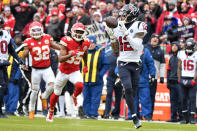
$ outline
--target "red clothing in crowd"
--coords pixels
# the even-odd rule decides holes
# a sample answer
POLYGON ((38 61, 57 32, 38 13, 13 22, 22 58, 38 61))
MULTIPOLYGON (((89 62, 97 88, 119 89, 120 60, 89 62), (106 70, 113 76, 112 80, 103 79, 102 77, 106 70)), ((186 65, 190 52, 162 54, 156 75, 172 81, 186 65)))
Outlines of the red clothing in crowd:
MULTIPOLYGON (((156 34, 160 34, 162 30, 164 23, 164 18, 170 15, 170 12, 168 11, 163 11, 163 12, 159 18, 157 23, 156 34)), ((179 13, 177 12, 179 11, 175 11, 172 16, 177 18, 178 20, 178 24, 181 25, 181 17, 179 13)))
POLYGON ((4 22, 5 20, 4 27, 2 27, 6 30, 10 31, 12 37, 14 37, 14 30, 13 32, 14 28, 16 22, 15 19, 13 15, 8 16, 10 17, 3 16, 4 22))
MULTIPOLYGON (((46 18, 45 26, 47 27, 50 22, 52 15, 50 13, 46 18)), ((65 17, 65 15, 60 12, 59 11, 59 15, 58 13, 59 20, 63 20, 65 17)))

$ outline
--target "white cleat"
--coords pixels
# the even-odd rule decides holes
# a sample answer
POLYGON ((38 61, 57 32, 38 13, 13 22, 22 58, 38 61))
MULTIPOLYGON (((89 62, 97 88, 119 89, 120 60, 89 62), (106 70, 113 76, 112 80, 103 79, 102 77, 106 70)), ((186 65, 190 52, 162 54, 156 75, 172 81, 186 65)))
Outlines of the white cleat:
POLYGON ((46 120, 48 122, 53 122, 53 112, 49 111, 47 115, 46 120))

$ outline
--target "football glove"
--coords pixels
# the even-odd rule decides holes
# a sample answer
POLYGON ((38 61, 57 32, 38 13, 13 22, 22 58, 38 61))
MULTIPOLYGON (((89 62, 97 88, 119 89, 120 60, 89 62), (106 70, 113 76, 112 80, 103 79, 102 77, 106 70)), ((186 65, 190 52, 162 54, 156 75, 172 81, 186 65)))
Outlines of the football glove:
POLYGON ((88 70, 87 66, 84 66, 83 71, 84 75, 85 74, 89 71, 88 70))
POLYGON ((115 36, 112 29, 110 28, 106 25, 105 27, 105 31, 106 31, 110 38, 110 40, 113 40, 111 41, 115 40, 115 36))
POLYGON ((124 21, 120 21, 119 23, 120 31, 125 35, 123 36, 128 36, 129 34, 129 32, 125 26, 125 22, 124 21))
POLYGON ((160 83, 162 83, 163 85, 164 81, 164 77, 160 77, 160 83))
POLYGON ((77 55, 78 54, 78 50, 73 50, 70 55, 73 56, 77 55))
POLYGON ((9 66, 10 64, 11 63, 7 60, 2 60, 4 59, 0 60, 0 66, 9 66))
POLYGON ((155 80, 155 76, 151 76, 149 79, 149 83, 153 83, 155 80))

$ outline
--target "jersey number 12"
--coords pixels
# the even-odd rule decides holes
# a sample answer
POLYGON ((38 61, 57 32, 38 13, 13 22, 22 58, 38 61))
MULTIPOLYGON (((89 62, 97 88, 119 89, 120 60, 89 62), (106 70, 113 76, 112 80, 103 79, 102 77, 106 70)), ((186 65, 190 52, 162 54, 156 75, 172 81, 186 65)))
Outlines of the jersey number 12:
POLYGON ((125 35, 124 37, 120 36, 119 39, 120 47, 120 51, 133 51, 134 50, 131 46, 129 42, 122 42, 123 40, 127 40, 127 38, 125 35))

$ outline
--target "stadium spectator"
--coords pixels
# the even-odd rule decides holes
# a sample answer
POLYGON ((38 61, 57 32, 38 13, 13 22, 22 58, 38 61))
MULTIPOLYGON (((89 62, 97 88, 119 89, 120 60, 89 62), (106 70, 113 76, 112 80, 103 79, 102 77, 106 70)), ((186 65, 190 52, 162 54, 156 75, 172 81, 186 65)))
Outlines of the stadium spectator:
POLYGON ((165 62, 164 53, 161 49, 159 43, 160 45, 159 40, 159 36, 155 34, 154 33, 151 37, 150 43, 146 45, 148 46, 147 47, 152 55, 152 57, 153 57, 156 70, 155 80, 152 82, 151 80, 150 86, 150 90, 152 105, 152 115, 153 115, 155 99, 155 97, 157 86, 157 80, 159 79, 158 75, 159 77, 160 75, 160 83, 164 83, 165 69, 165 62))
POLYGON ((168 66, 167 71, 167 87, 170 91, 170 95, 171 111, 171 119, 167 122, 177 122, 182 120, 183 118, 183 116, 181 108, 181 91, 180 86, 178 82, 177 72, 178 64, 178 59, 177 54, 180 49, 180 45, 178 41, 176 42, 176 41, 171 43, 172 47, 171 52, 172 50, 172 56, 170 57, 168 66))
POLYGON ((27 24, 26 25, 21 32, 21 34, 22 34, 27 38, 31 37, 30 36, 29 26, 30 26, 32 22, 40 22, 38 23, 42 22, 40 20, 40 16, 37 12, 35 15, 34 13, 33 19, 34 20, 27 24))
POLYGON ((114 8, 114 4, 110 1, 108 1, 107 4, 107 14, 106 12, 103 16, 103 19, 109 16, 112 16, 112 12, 114 8))
MULTIPOLYGON (((83 94, 84 98, 83 103, 83 107, 86 115, 92 119, 97 119, 98 115, 99 117, 98 110, 102 93, 103 85, 103 77, 109 67, 109 64, 106 56, 105 55, 105 50, 96 45, 96 37, 94 36, 89 36, 88 38, 90 39, 91 43, 91 44, 88 50, 88 59, 86 60, 90 61, 87 63, 88 71, 86 74, 83 74, 84 80, 84 85, 83 94)), ((83 71, 84 64, 82 64, 82 69, 83 71)))
POLYGON ((186 40, 191 37, 195 38, 194 37, 195 33, 195 28, 197 28, 195 24, 191 19, 191 18, 185 16, 183 19, 183 25, 179 27, 178 28, 179 37, 182 38, 184 38, 186 40))
POLYGON ((177 3, 175 0, 169 0, 168 4, 167 2, 166 5, 167 9, 166 11, 164 10, 160 16, 157 23, 156 34, 160 34, 163 28, 164 23, 164 19, 168 17, 168 16, 172 17, 172 16, 176 18, 177 20, 178 18, 178 25, 181 25, 181 19, 180 21, 181 17, 180 14, 178 12, 176 7, 177 3))
POLYGON ((149 3, 148 3, 150 7, 151 15, 157 19, 159 18, 162 12, 161 4, 160 6, 159 3, 156 3, 155 0, 149 0, 149 3))
POLYGON ((102 23, 102 17, 100 12, 98 11, 96 12, 94 12, 93 17, 93 23, 102 23))
POLYGON ((45 24, 44 23, 46 19, 47 15, 46 10, 46 6, 43 4, 42 4, 38 7, 37 14, 41 15, 40 16, 40 21, 41 21, 44 26, 45 24))
POLYGON ((160 31, 160 41, 161 39, 162 43, 166 43, 167 45, 168 41, 171 43, 174 41, 178 41, 179 36, 177 28, 179 27, 177 27, 178 25, 178 20, 174 17, 168 16, 164 18, 164 23, 163 28, 161 33, 160 31))
POLYGON ((178 41, 180 42, 180 46, 181 50, 184 50, 185 44, 185 40, 186 39, 182 38, 178 41))
POLYGON ((72 20, 68 29, 69 32, 71 28, 75 23, 79 22, 85 25, 90 25, 91 24, 91 20, 89 16, 86 15, 84 9, 84 5, 82 4, 81 3, 78 7, 77 13, 75 17, 74 15, 74 18, 72 20))
POLYGON ((11 34, 12 37, 14 37, 14 30, 15 24, 16 22, 14 17, 12 13, 11 14, 11 10, 9 6, 5 6, 4 9, 3 17, 5 24, 4 22, 4 26, 3 29, 8 30, 11 34))
POLYGON ((22 3, 14 5, 11 6, 11 12, 12 12, 14 16, 16 21, 15 25, 14 30, 16 34, 21 32, 27 23, 28 24, 31 20, 32 22, 33 15, 37 12, 36 8, 32 6, 27 4, 26 2, 22 2, 22 3))
POLYGON ((54 40, 54 41, 58 41, 59 42, 61 37, 64 35, 64 33, 63 35, 64 29, 59 27, 62 25, 61 24, 61 22, 58 17, 58 12, 56 11, 52 11, 51 18, 50 22, 46 28, 46 33, 52 36, 54 40))
POLYGON ((143 40, 143 44, 147 44, 150 39, 152 34, 155 33, 156 25, 156 19, 152 14, 151 9, 150 11, 150 6, 148 4, 144 4, 142 8, 143 8, 142 11, 144 14, 145 19, 144 20, 147 24, 147 33, 144 38, 143 40))
POLYGON ((101 13, 102 16, 107 13, 107 5, 105 1, 100 1, 99 4, 99 9, 101 13))
POLYGON ((66 14, 65 19, 62 20, 61 24, 61 28, 64 29, 64 35, 68 35, 69 34, 68 29, 69 31, 69 26, 73 18, 73 13, 71 8, 66 8, 66 14))
POLYGON ((57 15, 59 20, 63 20, 65 17, 65 15, 60 12, 57 8, 58 7, 54 7, 51 11, 50 15, 49 13, 48 16, 46 18, 45 26, 46 28, 49 24, 50 22, 51 24, 52 18, 52 17, 55 13, 57 15))

